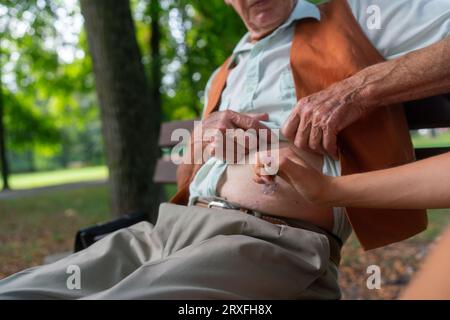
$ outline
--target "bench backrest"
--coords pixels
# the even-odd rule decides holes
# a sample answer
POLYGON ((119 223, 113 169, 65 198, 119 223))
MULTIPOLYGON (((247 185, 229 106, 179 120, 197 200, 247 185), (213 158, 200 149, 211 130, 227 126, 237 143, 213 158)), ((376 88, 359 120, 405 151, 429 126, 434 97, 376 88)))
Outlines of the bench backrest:
MULTIPOLYGON (((410 130, 442 128, 450 128, 450 94, 439 96, 411 102, 404 104, 410 130)), ((186 121, 175 121, 164 123, 161 126, 159 141, 159 146, 164 149, 169 150, 179 142, 171 140, 172 132, 176 129, 182 128, 191 131, 194 125, 194 120, 188 120, 186 121)), ((170 183, 176 183, 176 165, 170 161, 170 157, 166 152, 158 161, 154 176, 154 182, 163 184, 170 183)), ((445 147, 433 148, 419 148, 415 150, 417 159, 423 159, 450 151, 450 146, 445 147)))
POLYGON ((163 184, 170 183, 176 183, 176 174, 177 166, 171 161, 170 156, 166 151, 171 151, 169 150, 179 142, 177 141, 172 141, 171 138, 173 131, 177 129, 187 129, 188 131, 192 131, 194 124, 194 120, 189 120, 185 121, 175 121, 163 123, 161 126, 159 138, 159 145, 163 150, 163 156, 158 160, 155 172, 153 179, 155 183, 159 183, 163 184))
MULTIPOLYGON (((450 94, 445 94, 447 95, 438 96, 416 101, 410 102, 405 104, 405 110, 410 130, 443 128, 450 128, 450 94)), ((423 159, 450 151, 450 146, 445 147, 431 148, 416 148, 416 158, 419 160, 423 159)))

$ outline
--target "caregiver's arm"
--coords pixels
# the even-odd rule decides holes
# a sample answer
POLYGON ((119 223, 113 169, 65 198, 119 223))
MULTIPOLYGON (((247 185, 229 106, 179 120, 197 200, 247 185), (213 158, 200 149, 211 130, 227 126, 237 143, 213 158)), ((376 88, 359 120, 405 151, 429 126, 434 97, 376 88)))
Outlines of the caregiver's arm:
POLYGON ((338 155, 337 142, 337 136, 339 132, 377 108, 396 103, 409 101, 450 92, 450 37, 435 44, 420 50, 410 53, 399 58, 371 66, 342 81, 335 84, 326 89, 300 100, 282 129, 282 133, 298 147, 303 149, 320 153, 328 153, 337 159, 338 155))
POLYGON ((450 208, 450 153, 447 154, 395 168, 379 171, 356 175, 338 177, 332 181, 329 187, 330 195, 328 201, 334 203, 339 206, 358 207, 417 209, 438 208, 450 208))
MULTIPOLYGON (((450 153, 394 168, 366 173, 339 177, 328 177, 307 166, 291 149, 287 148, 280 151, 280 167, 278 175, 286 180, 301 194, 314 203, 321 205, 331 206, 374 208, 412 209, 441 208, 450 208, 450 153)), ((256 174, 255 181, 262 184, 266 178, 256 174)))

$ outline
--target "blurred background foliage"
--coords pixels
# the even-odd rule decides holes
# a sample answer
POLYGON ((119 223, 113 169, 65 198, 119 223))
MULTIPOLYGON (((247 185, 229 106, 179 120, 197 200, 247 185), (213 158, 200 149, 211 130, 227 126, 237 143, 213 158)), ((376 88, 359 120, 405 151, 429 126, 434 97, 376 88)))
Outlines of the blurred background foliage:
MULTIPOLYGON (((94 85, 94 77, 79 5, 76 0, 13 0, 0 2, 0 75, 4 108, 3 119, 6 130, 5 136, 7 153, 11 173, 59 169, 71 167, 101 165, 105 162, 103 149, 99 111, 94 85)), ((198 1, 174 0, 161 0, 158 14, 161 33, 160 41, 161 79, 159 79, 163 113, 161 121, 198 117, 201 112, 205 85, 211 73, 226 59, 239 39, 245 32, 244 26, 233 11, 220 0, 198 1)), ((151 72, 151 49, 150 40, 152 36, 151 20, 155 13, 151 11, 151 0, 132 0, 131 4, 136 28, 136 36, 143 56, 142 62, 147 72, 151 72)))

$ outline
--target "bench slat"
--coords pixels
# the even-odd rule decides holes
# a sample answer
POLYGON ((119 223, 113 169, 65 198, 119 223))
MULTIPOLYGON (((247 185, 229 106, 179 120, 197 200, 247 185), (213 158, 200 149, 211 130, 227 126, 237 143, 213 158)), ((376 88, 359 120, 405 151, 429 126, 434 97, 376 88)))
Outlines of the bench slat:
POLYGON ((420 148, 415 150, 416 154, 416 159, 418 160, 422 160, 430 157, 435 156, 448 152, 450 152, 450 147, 440 147, 436 148, 420 148))
POLYGON ((450 127, 450 94, 438 96, 421 100, 405 103, 405 111, 410 129, 413 130, 422 129, 443 128, 450 127))
POLYGON ((162 184, 171 183, 177 183, 176 176, 177 165, 173 163, 170 159, 159 159, 157 163, 155 173, 153 178, 153 182, 162 184))
POLYGON ((159 140, 159 146, 163 148, 167 147, 171 147, 175 146, 178 142, 179 141, 171 141, 171 136, 174 130, 179 129, 186 129, 191 132, 194 126, 194 121, 196 120, 187 120, 185 121, 175 121, 163 123, 161 126, 159 140))

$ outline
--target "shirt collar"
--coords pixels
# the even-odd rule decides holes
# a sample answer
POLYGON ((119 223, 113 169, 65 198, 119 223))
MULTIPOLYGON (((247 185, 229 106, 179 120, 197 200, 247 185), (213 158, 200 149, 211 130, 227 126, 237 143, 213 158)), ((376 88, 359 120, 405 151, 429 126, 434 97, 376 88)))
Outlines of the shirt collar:
MULTIPOLYGON (((313 18, 319 20, 321 17, 319 8, 315 4, 311 3, 306 0, 298 0, 296 5, 292 12, 285 22, 276 29, 276 30, 262 40, 269 39, 282 30, 287 28, 297 21, 308 18, 313 18)), ((250 34, 247 32, 239 42, 235 48, 233 52, 233 57, 230 62, 236 62, 236 57, 240 54, 247 51, 251 50, 255 44, 250 42, 250 34)))

